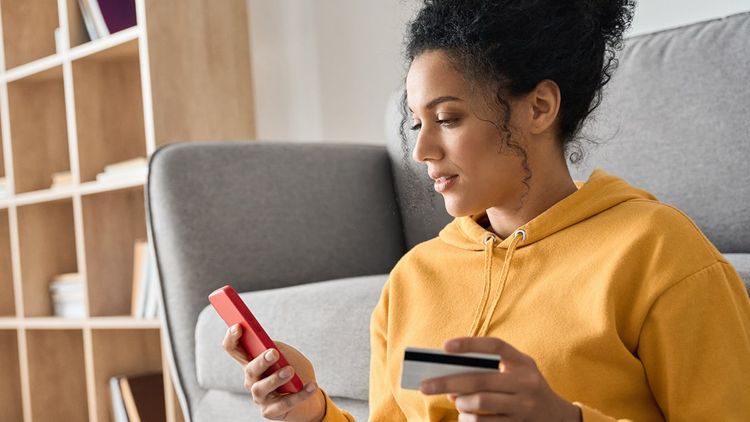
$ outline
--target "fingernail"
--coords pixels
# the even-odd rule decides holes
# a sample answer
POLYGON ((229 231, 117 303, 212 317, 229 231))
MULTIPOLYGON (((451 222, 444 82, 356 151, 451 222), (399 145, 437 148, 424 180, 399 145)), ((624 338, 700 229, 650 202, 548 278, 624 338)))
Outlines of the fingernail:
POLYGON ((238 328, 238 324, 237 326, 236 324, 231 327, 231 333, 235 335, 238 333, 239 329, 238 328))
POLYGON ((264 355, 264 357, 267 361, 272 362, 275 358, 275 354, 274 350, 268 350, 264 355))
POLYGON ((316 387, 317 386, 313 383, 309 383, 305 388, 305 389, 307 392, 311 392, 315 391, 316 387))
POLYGON ((422 392, 429 394, 435 391, 435 387, 433 384, 427 383, 423 383, 421 387, 422 392))

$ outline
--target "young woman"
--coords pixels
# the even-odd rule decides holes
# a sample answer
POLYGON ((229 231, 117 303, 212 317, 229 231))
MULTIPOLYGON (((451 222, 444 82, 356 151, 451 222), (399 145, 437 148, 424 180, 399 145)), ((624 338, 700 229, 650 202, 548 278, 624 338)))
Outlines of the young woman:
MULTIPOLYGON (((600 102, 601 91, 616 67, 614 55, 633 16, 632 0, 427 0, 410 27, 407 46, 408 69, 405 99, 415 136, 408 140, 413 159, 424 163, 453 220, 437 236, 413 248, 394 266, 371 320, 370 420, 458 420, 463 421, 750 420, 750 301, 737 273, 685 214, 602 170, 595 170, 584 184, 572 181, 565 159, 578 160, 581 150, 575 139, 585 119, 600 102), (420 392, 400 389, 400 367, 406 346, 441 348, 449 352, 493 353, 503 357, 498 372, 460 375, 425 380, 420 392)), ((261 377, 276 357, 273 352, 249 362, 236 345, 240 333, 228 331, 223 347, 245 367, 246 387, 266 418, 291 421, 354 420, 315 385, 312 364, 294 348, 280 343, 281 350, 311 390, 281 397, 272 391, 289 380, 281 372, 261 377)))

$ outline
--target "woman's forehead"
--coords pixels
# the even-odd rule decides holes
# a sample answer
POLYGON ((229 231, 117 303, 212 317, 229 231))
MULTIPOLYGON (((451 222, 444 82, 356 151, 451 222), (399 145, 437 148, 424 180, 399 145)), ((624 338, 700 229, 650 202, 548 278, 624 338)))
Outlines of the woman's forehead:
POLYGON ((426 108, 434 100, 441 97, 451 97, 459 99, 466 99, 468 90, 468 85, 463 75, 452 66, 444 52, 438 51, 429 51, 415 57, 409 69, 406 80, 407 102, 411 110, 426 108))

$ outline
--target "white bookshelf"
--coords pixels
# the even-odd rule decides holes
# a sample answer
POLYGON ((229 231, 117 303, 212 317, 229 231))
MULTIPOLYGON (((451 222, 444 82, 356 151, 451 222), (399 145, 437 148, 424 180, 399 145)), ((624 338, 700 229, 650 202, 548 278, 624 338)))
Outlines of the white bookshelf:
POLYGON ((170 378, 159 320, 130 318, 134 240, 145 239, 144 176, 101 182, 95 176, 110 164, 152 154, 159 146, 176 141, 233 139, 253 139, 255 132, 246 0, 135 0, 138 25, 92 42, 88 38, 76 0, 0 0, 0 176, 7 180, 8 197, 0 198, 0 374, 0 421, 88 420, 111 421, 108 379, 114 375, 163 370, 166 395, 166 422, 183 420, 170 378), (77 271, 84 282, 86 317, 72 320, 53 316, 48 284, 53 275, 77 271), (72 184, 50 190, 52 173, 70 171, 72 184), (62 34, 58 48, 53 34, 58 26, 62 34))

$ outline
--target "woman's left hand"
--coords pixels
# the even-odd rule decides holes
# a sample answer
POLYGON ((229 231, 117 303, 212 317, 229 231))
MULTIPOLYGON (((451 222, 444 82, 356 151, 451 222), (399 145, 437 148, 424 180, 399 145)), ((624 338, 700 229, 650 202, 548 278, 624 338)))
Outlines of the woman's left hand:
POLYGON ((449 340, 444 345, 444 350, 449 353, 475 353, 496 354, 502 357, 499 371, 492 373, 486 372, 459 374, 429 379, 422 381, 421 390, 424 394, 449 394, 449 398, 454 401, 459 412, 459 421, 581 421, 580 409, 557 395, 549 386, 532 358, 522 353, 504 341, 493 337, 462 337, 449 340))

